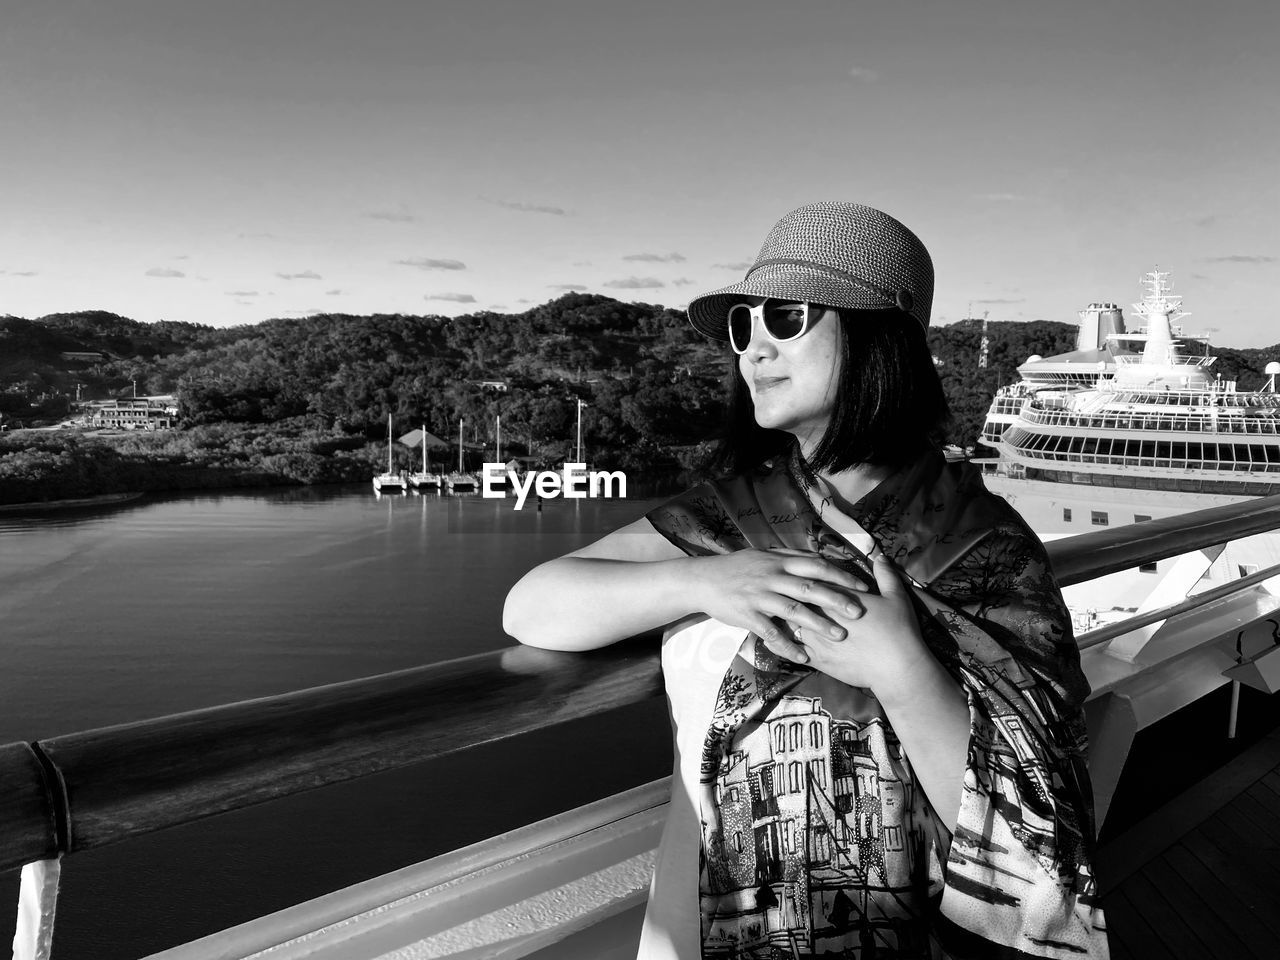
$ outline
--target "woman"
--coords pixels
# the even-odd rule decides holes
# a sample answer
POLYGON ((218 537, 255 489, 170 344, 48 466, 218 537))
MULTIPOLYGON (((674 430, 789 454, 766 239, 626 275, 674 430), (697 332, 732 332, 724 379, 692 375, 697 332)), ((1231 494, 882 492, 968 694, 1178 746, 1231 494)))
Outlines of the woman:
POLYGON ((593 544, 534 569, 510 591, 503 627, 524 644, 585 651, 664 624, 663 668, 675 734, 677 775, 640 944, 643 960, 707 957, 1106 957, 1106 936, 1092 881, 1093 822, 1081 706, 1088 691, 1064 606, 1039 542, 1008 504, 987 492, 971 465, 946 465, 931 440, 948 411, 924 338, 934 288, 931 259, 916 235, 882 212, 853 203, 819 203, 796 209, 776 224, 744 281, 692 300, 689 319, 704 335, 729 341, 737 362, 730 426, 721 456, 729 474, 693 488, 593 544))

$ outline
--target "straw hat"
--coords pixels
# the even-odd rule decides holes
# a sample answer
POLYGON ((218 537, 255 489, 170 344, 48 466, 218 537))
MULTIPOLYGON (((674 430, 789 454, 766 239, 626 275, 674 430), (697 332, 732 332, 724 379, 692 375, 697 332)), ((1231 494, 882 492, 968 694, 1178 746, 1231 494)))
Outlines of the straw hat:
POLYGON ((874 208, 848 202, 818 202, 792 210, 774 226, 743 281, 697 297, 688 304, 688 315, 694 327, 706 336, 723 341, 728 340, 727 317, 729 309, 747 295, 810 302, 838 308, 861 309, 901 308, 927 327, 932 303, 934 275, 931 258, 921 241, 899 221, 874 208))

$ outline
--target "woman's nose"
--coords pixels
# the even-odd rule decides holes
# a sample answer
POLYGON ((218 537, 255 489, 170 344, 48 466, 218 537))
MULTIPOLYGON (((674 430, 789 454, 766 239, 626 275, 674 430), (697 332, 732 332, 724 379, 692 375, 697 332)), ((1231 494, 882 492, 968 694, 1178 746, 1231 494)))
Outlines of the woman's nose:
POLYGON ((760 356, 767 357, 776 355, 777 350, 775 342, 765 331, 763 322, 759 322, 753 317, 752 334, 746 353, 751 359, 760 356))

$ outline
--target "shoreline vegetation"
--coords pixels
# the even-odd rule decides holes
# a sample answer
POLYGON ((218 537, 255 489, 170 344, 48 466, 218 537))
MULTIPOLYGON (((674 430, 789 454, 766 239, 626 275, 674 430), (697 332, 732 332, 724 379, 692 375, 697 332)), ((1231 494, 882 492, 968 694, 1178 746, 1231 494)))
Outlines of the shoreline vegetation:
MULTIPOLYGON (((77 431, 18 430, 0 434, 0 513, 122 502, 151 493, 355 483, 367 484, 372 476, 386 469, 386 442, 311 429, 294 421, 268 424, 219 424, 164 431, 133 431, 107 436, 87 436, 77 431)), ((679 468, 627 479, 629 497, 678 493, 687 471, 679 468)), ((419 452, 402 448, 397 451, 407 470, 419 452)), ((442 469, 438 459, 432 469, 442 469)))
MULTIPOLYGON (((461 421, 462 449, 470 472, 495 455, 497 418, 501 416, 502 458, 529 457, 534 469, 554 469, 574 460, 579 408, 585 458, 593 468, 624 471, 631 495, 666 496, 699 479, 721 425, 725 385, 736 360, 726 346, 707 341, 691 328, 683 311, 572 292, 522 313, 443 316, 317 314, 232 327, 215 327, 169 321, 143 323, 100 310, 32 319, 0 315, 0 505, 62 501, 128 493, 364 482, 386 469, 386 422, 390 413, 399 437, 423 425, 444 444, 429 451, 432 470, 456 469, 461 421), (177 397, 177 428, 112 432, 84 429, 94 401, 165 395, 177 397)), ((1051 356, 1075 349, 1076 326, 1047 321, 989 323, 989 363, 978 367, 984 321, 968 319, 929 329, 929 342, 953 415, 944 443, 974 446, 995 389, 1017 379, 1017 366, 1032 354, 1051 356)), ((1263 385, 1265 362, 1280 352, 1280 345, 1260 350, 1217 349, 1215 370, 1249 390, 1263 385)), ((418 470, 422 452, 396 443, 396 469, 418 470)))

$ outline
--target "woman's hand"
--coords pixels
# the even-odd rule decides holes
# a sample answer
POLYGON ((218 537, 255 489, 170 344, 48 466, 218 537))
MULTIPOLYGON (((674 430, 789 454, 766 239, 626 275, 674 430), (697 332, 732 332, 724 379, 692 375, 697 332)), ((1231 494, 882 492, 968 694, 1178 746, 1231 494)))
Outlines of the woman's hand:
POLYGON ((698 558, 693 586, 697 608, 723 623, 753 631, 770 645, 789 642, 787 631, 771 618, 779 618, 799 626, 811 636, 820 635, 834 641, 845 634, 848 625, 837 618, 857 617, 863 611, 851 594, 866 595, 866 586, 853 574, 810 552, 785 548, 762 550, 750 548, 726 554, 698 558))
POLYGON ((810 666, 850 685, 871 689, 880 698, 900 696, 910 684, 924 658, 932 656, 925 645, 907 587, 883 555, 876 553, 872 565, 880 595, 861 593, 857 598, 863 609, 855 614, 835 614, 834 620, 847 631, 847 636, 838 640, 821 631, 811 631, 804 622, 793 621, 793 638, 782 642, 765 642, 774 652, 810 666))

